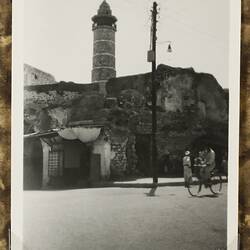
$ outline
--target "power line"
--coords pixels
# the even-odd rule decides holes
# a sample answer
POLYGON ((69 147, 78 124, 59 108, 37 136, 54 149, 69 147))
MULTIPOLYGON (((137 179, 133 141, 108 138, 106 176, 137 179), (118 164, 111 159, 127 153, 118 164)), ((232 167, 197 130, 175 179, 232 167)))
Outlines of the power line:
POLYGON ((200 38, 207 39, 205 40, 209 39, 213 41, 215 46, 226 48, 226 45, 221 41, 215 37, 212 37, 208 35, 205 33, 199 32, 201 31, 196 30, 189 26, 189 27, 184 23, 182 22, 178 19, 172 16, 168 16, 168 21, 172 21, 175 25, 179 26, 180 28, 189 32, 201 35, 200 38))
MULTIPOLYGON (((170 6, 169 8, 163 7, 161 7, 162 10, 166 12, 167 12, 165 16, 166 17, 161 17, 161 20, 166 21, 170 21, 171 18, 175 20, 175 22, 177 22, 181 24, 181 27, 185 29, 185 28, 188 29, 193 32, 198 33, 211 39, 216 41, 218 43, 222 43, 219 38, 213 34, 211 33, 205 32, 202 30, 201 32, 201 29, 197 28, 197 25, 192 24, 189 22, 190 20, 191 19, 187 20, 186 16, 180 11, 175 11, 177 10, 170 6), (182 20, 186 20, 187 21, 182 21, 182 20)), ((222 44, 220 45, 223 46, 222 44)), ((168 0, 167 2, 169 2, 168 0)))

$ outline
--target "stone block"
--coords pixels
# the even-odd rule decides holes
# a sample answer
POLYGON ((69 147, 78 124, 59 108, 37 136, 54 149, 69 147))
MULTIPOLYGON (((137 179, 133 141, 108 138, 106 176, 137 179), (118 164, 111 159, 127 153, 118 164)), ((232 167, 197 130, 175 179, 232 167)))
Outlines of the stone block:
POLYGON ((104 53, 109 53, 113 55, 115 55, 115 43, 114 43, 111 41, 98 41, 94 43, 94 56, 95 54, 104 53))
POLYGON ((94 41, 99 40, 110 40, 115 41, 115 31, 112 29, 104 27, 99 27, 99 28, 94 30, 94 41))

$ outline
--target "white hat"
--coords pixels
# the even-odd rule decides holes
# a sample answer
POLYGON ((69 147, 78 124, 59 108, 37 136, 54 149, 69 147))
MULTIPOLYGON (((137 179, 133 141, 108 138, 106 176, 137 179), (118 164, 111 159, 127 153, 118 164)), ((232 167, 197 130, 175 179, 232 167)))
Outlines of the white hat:
POLYGON ((189 155, 190 153, 190 151, 186 151, 185 154, 185 155, 189 155))

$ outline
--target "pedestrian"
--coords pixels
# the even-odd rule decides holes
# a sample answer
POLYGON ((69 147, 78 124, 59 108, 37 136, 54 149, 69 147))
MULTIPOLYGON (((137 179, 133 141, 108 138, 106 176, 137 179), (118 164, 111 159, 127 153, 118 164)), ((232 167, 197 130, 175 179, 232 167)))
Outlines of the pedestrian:
POLYGON ((169 152, 167 151, 164 157, 164 172, 165 174, 169 174, 170 170, 170 158, 169 160, 170 156, 169 158, 169 152))
POLYGON ((224 173, 226 177, 227 180, 228 178, 228 162, 227 157, 228 159, 227 154, 228 153, 225 153, 222 158, 221 167, 221 168, 224 173))
POLYGON ((186 151, 185 154, 185 156, 183 158, 183 163, 184 175, 184 179, 185 187, 188 187, 188 184, 190 180, 191 177, 192 179, 192 175, 191 162, 190 151, 186 151))

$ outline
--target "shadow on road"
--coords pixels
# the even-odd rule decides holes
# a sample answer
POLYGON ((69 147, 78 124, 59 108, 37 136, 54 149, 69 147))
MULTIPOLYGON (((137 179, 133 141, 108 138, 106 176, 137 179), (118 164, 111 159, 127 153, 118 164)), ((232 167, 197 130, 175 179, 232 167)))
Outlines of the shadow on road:
POLYGON ((214 194, 210 194, 208 195, 201 195, 197 197, 199 198, 218 198, 219 196, 214 194))
POLYGON ((150 193, 146 193, 145 192, 146 196, 151 197, 157 196, 155 194, 157 187, 157 186, 154 187, 152 187, 149 192, 150 193))
POLYGON ((210 194, 206 194, 208 195, 203 195, 191 196, 188 198, 218 198, 219 196, 220 195, 210 194))

